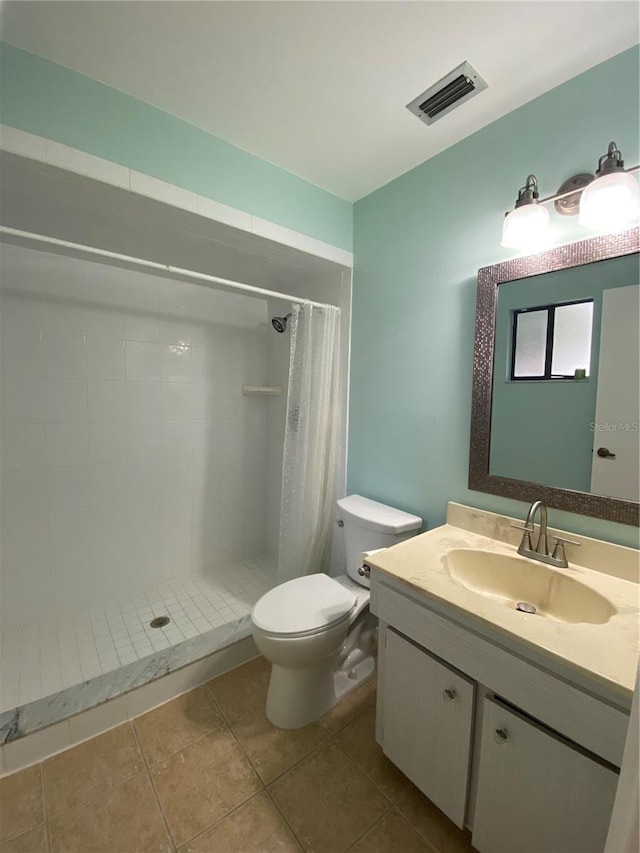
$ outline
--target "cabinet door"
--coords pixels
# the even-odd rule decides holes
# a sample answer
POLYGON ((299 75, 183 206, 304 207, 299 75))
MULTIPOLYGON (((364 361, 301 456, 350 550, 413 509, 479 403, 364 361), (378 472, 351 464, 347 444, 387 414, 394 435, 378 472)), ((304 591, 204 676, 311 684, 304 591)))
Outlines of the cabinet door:
POLYGON ((383 751, 421 791, 459 827, 463 826, 466 808, 474 700, 474 683, 390 629, 386 629, 385 636, 383 676, 379 688, 383 719, 382 740, 383 751))
POLYGON ((473 846, 482 853, 603 853, 618 777, 609 766, 547 729, 512 710, 496 700, 486 699, 484 705, 477 797, 473 825, 473 846))

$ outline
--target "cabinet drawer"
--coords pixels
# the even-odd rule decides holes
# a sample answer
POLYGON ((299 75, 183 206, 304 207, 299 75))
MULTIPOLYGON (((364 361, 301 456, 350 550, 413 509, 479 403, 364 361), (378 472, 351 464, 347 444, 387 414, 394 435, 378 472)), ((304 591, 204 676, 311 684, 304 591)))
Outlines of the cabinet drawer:
POLYGON ((385 584, 378 575, 374 577, 376 612, 382 622, 392 625, 420 645, 515 705, 582 746, 618 767, 621 763, 629 717, 622 711, 529 663, 522 658, 434 611, 385 584))
POLYGON ((580 853, 603 853, 618 779, 617 773, 608 765, 495 700, 484 699, 481 748, 473 829, 473 846, 481 853, 580 853))
POLYGON ((388 627, 383 633, 381 653, 384 658, 384 676, 379 687, 380 710, 382 717, 381 734, 383 751, 419 789, 461 828, 465 822, 474 702, 474 685, 472 681, 444 664, 388 627))

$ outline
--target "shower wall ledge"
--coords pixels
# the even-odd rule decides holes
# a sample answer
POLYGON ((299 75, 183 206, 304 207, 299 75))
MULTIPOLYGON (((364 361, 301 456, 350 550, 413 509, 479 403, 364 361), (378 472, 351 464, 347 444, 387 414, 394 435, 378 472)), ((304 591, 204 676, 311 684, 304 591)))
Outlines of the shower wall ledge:
POLYGON ((0 150, 53 166, 163 203, 184 210, 280 244, 341 265, 353 269, 353 253, 304 234, 190 191, 113 162, 31 133, 0 123, 0 150))

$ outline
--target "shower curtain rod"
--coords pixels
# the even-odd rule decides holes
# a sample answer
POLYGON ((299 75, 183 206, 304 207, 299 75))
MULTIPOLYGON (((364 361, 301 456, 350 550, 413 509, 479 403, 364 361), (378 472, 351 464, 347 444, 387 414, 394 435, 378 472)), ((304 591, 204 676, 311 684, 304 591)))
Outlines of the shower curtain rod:
POLYGON ((0 233, 27 240, 65 248, 119 261, 192 279, 197 283, 209 287, 219 285, 263 297, 271 297, 299 304, 307 302, 314 307, 325 307, 321 303, 251 285, 182 268, 167 264, 152 261, 55 238, 35 233, 4 226, 0 226, 0 233))

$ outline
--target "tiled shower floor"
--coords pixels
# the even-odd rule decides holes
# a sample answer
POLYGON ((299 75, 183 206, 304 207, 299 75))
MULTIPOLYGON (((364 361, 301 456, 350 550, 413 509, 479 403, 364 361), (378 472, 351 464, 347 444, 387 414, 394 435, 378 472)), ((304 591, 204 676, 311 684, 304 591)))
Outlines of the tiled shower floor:
POLYGON ((13 625, 3 632, 0 659, 0 712, 13 709, 89 680, 246 616, 260 596, 274 585, 276 567, 268 557, 259 557, 215 570, 215 577, 198 577, 170 582, 156 588, 71 612, 52 612, 40 621, 13 625), (152 617, 168 615, 171 622, 164 628, 150 628, 152 617))

